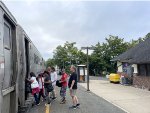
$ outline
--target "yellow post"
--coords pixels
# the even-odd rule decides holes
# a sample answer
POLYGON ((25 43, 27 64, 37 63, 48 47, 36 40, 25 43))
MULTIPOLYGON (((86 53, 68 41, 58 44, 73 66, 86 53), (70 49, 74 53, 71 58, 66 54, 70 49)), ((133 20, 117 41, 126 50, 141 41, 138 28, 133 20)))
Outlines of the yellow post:
POLYGON ((46 104, 45 109, 45 113, 50 113, 50 104, 46 104))

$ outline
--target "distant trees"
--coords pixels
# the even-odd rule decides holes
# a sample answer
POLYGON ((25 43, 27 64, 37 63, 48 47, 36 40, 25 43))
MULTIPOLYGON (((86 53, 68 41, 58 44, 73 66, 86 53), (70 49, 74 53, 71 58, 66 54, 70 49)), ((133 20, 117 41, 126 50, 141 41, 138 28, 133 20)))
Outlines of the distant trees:
POLYGON ((67 42, 65 42, 63 46, 61 45, 57 46, 53 53, 54 53, 53 58, 54 59, 48 59, 47 64, 47 66, 50 66, 54 64, 61 68, 61 69, 66 68, 68 72, 69 70, 69 66, 72 64, 76 65, 79 64, 84 64, 86 60, 86 55, 74 45, 76 45, 76 42, 71 42, 70 44, 67 40, 67 42))
MULTIPOLYGON (((119 55, 124 52, 128 49, 128 43, 125 42, 124 39, 119 38, 118 36, 114 36, 110 35, 109 37, 105 39, 107 41, 101 44, 99 42, 95 45, 95 49, 91 56, 91 60, 90 64, 91 68, 91 72, 95 69, 98 74, 102 74, 101 72, 103 71, 114 72, 116 68, 114 64, 111 62, 109 61, 113 58, 119 55)), ((94 70, 93 73, 90 74, 94 74, 94 70)))
MULTIPOLYGON (((109 35, 106 39, 105 37, 105 42, 101 43, 99 42, 95 45, 93 45, 95 48, 92 54, 90 55, 89 56, 89 61, 90 61, 89 65, 90 73, 91 75, 95 75, 102 74, 103 71, 108 72, 115 72, 116 70, 116 63, 112 62, 110 62, 110 60, 126 51, 131 48, 133 47, 142 41, 146 40, 145 39, 150 37, 150 33, 148 33, 144 38, 140 38, 137 40, 132 40, 129 42, 124 41, 124 39, 117 36, 115 36, 109 35)), ((69 65, 74 64, 74 65, 81 64, 85 64, 86 66, 86 54, 84 54, 81 50, 76 47, 76 42, 71 42, 71 43, 67 41, 63 46, 61 45, 57 46, 53 53, 54 53, 53 58, 47 60, 47 66, 52 66, 56 65, 60 67, 61 68, 66 67, 64 68, 68 68, 69 65)))

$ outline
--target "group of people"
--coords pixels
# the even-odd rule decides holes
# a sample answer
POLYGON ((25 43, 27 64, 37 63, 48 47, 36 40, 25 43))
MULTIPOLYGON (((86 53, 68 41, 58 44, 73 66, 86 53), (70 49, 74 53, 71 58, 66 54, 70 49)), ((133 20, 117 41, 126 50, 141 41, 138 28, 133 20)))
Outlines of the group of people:
POLYGON ((27 80, 31 85, 32 94, 34 97, 36 105, 38 105, 40 104, 41 96, 43 97, 43 100, 47 100, 47 104, 50 104, 52 100, 53 100, 57 99, 56 94, 56 82, 60 84, 61 84, 60 93, 61 99, 60 104, 65 104, 66 102, 66 92, 68 87, 69 89, 70 95, 72 98, 73 105, 70 107, 69 108, 77 109, 76 108, 80 105, 78 101, 78 99, 76 95, 77 89, 77 80, 76 67, 72 65, 70 68, 71 74, 68 82, 68 75, 66 74, 64 68, 61 73, 61 77, 62 78, 58 79, 57 72, 56 72, 54 67, 49 67, 42 73, 40 73, 37 77, 32 71, 30 74, 30 79, 27 79, 27 80))

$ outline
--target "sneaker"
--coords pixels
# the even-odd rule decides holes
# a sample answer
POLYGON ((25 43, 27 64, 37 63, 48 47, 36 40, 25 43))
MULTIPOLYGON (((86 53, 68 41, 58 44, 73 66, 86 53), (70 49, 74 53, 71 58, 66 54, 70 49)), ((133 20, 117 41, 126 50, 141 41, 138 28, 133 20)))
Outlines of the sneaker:
POLYGON ((56 100, 57 98, 58 97, 53 97, 52 100, 56 100))
POLYGON ((76 106, 72 106, 70 107, 68 108, 70 109, 76 109, 76 106))
POLYGON ((66 102, 66 100, 62 101, 61 100, 60 104, 65 104, 66 102))
POLYGON ((65 99, 63 98, 59 101, 63 101, 65 99))
POLYGON ((75 106, 78 107, 80 106, 80 103, 79 103, 75 106))
POLYGON ((47 104, 51 104, 49 101, 47 104))
POLYGON ((41 104, 39 103, 36 105, 39 106, 41 104))
POLYGON ((73 105, 73 109, 76 109, 78 107, 74 106, 73 105))

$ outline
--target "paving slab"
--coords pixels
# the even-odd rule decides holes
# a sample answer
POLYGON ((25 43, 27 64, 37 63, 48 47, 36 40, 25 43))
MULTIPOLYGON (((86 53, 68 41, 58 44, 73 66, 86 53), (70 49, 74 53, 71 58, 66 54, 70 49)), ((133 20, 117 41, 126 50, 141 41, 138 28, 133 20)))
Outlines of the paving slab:
MULTIPOLYGON (((97 95, 98 96, 104 99, 118 107, 126 111, 126 112, 133 113, 150 113, 150 91, 145 90, 137 88, 130 86, 124 86, 120 84, 115 84, 108 82, 110 81, 105 80, 98 78, 100 79, 94 79, 90 80, 90 91, 97 95)), ((81 83, 79 84, 85 88, 87 87, 87 84, 85 83, 81 83)))
MULTIPOLYGON (((66 104, 60 104, 59 88, 57 88, 57 99, 54 101, 52 103, 50 107, 50 113, 124 113, 126 112, 117 107, 100 97, 91 92, 87 92, 85 88, 79 85, 78 88, 77 94, 80 104, 81 104, 79 108, 75 110, 73 109, 69 109, 69 108, 72 104, 71 98, 69 94, 69 92, 67 89, 67 100, 66 104)), ((39 105, 41 106, 35 106, 31 109, 29 113, 46 113, 45 108, 45 103, 47 102, 43 102, 39 105)))

